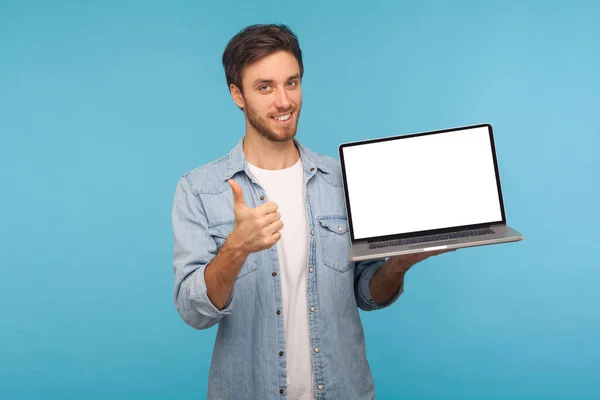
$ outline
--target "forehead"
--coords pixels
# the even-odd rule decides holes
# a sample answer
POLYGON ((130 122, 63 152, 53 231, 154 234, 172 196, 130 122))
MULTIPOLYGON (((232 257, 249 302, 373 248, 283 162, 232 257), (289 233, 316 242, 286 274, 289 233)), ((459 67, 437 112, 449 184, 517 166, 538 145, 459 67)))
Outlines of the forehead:
POLYGON ((244 69, 243 76, 243 82, 251 84, 258 79, 280 81, 284 81, 288 79, 292 76, 300 72, 300 68, 298 63, 294 56, 290 53, 281 51, 265 57, 249 65, 244 69))

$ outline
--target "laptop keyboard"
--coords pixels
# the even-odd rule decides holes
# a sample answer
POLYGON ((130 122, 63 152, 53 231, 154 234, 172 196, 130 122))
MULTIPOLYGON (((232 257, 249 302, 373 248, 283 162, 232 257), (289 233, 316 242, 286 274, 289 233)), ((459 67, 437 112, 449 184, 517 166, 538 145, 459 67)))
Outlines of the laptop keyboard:
POLYGON ((437 241, 484 235, 496 233, 487 227, 482 229, 478 229, 444 234, 440 234, 400 239, 371 243, 369 245, 369 249, 415 244, 427 242, 437 241))

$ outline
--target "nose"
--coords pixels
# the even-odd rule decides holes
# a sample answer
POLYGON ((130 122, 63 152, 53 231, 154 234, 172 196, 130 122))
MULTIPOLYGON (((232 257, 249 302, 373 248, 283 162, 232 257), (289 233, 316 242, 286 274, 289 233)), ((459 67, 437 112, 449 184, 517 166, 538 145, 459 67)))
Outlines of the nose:
POLYGON ((278 88, 275 93, 275 104, 274 104, 277 109, 288 110, 291 105, 291 101, 285 88, 278 88))

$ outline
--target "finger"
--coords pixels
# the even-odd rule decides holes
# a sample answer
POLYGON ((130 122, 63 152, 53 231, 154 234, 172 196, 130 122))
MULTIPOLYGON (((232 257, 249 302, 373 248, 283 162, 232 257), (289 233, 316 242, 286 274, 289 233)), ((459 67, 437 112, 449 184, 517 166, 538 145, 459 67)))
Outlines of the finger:
POLYGON ((280 231, 275 231, 271 237, 271 242, 274 244, 278 242, 281 238, 281 233, 280 231))
POLYGON ((427 258, 428 257, 438 255, 443 253, 447 251, 445 250, 437 250, 433 251, 428 251, 421 253, 423 257, 427 258))
POLYGON ((433 255, 430 253, 421 253, 417 255, 411 260, 415 263, 423 261, 433 255))
POLYGON ((449 249, 445 250, 440 250, 435 252, 436 255, 438 255, 451 252, 456 251, 456 249, 449 249))
MULTIPOLYGON (((264 239, 265 244, 268 248, 272 246, 280 240, 281 236, 281 230, 279 229, 275 229, 278 227, 275 227, 274 231, 271 233, 266 235, 264 239)), ((282 221, 279 221, 271 225, 271 229, 272 228, 276 225, 280 225, 278 223, 282 221)))
POLYGON ((262 218, 264 218, 264 225, 267 226, 277 221, 281 218, 279 211, 275 211, 275 212, 268 214, 262 218))
POLYGON ((278 210, 278 206, 276 203, 272 202, 267 202, 257 207, 257 210, 264 215, 272 213, 278 210))
POLYGON ((418 253, 414 254, 411 260, 413 263, 417 263, 421 262, 434 255, 434 253, 432 252, 421 252, 423 253, 418 253))
POLYGON ((229 178, 228 183, 232 190, 233 194, 233 198, 234 206, 241 206, 246 207, 246 204, 244 200, 242 190, 238 183, 234 180, 229 178))
POLYGON ((278 220, 268 225, 266 229, 268 231, 266 232, 274 233, 281 231, 284 225, 282 220, 278 220))

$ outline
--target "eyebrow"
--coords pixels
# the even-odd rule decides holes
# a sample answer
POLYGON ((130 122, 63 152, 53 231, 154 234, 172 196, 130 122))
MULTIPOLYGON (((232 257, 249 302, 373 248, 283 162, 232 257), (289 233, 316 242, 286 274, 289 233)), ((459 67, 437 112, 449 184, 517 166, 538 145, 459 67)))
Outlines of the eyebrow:
MULTIPOLYGON (((254 86, 255 86, 259 84, 270 84, 274 83, 274 80, 270 79, 264 79, 260 78, 256 80, 255 79, 254 86)), ((290 80, 298 79, 300 78, 300 74, 298 73, 288 78, 288 82, 290 80)))

